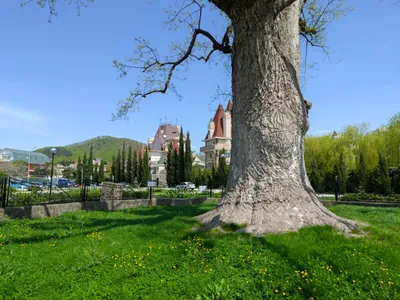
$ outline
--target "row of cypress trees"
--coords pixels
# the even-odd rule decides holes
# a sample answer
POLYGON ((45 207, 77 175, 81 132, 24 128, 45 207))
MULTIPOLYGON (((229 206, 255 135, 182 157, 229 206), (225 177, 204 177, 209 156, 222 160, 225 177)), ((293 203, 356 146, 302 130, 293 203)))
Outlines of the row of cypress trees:
POLYGON ((350 170, 349 169, 342 151, 339 158, 339 159, 332 172, 325 174, 322 173, 316 160, 314 158, 311 164, 311 170, 309 173, 310 181, 316 192, 332 192, 335 188, 336 179, 338 181, 340 193, 360 193, 364 192, 378 194, 389 195, 395 193, 400 195, 400 168, 389 168, 385 156, 379 153, 378 165, 373 170, 368 170, 364 157, 363 152, 360 153, 356 169, 350 170))
POLYGON ((188 131, 186 137, 186 141, 184 141, 183 128, 181 128, 179 139, 179 149, 173 149, 173 145, 171 141, 168 146, 166 165, 166 176, 168 186, 175 186, 182 182, 188 181, 192 181, 192 172, 193 156, 191 148, 190 134, 188 131))
POLYGON ((112 158, 111 173, 111 180, 117 183, 124 182, 131 184, 136 184, 140 186, 147 186, 147 180, 150 179, 149 156, 147 146, 144 151, 139 148, 133 151, 131 146, 128 147, 128 152, 126 157, 126 146, 124 140, 122 148, 122 153, 120 149, 117 156, 112 158))
POLYGON ((79 156, 78 160, 77 169, 75 177, 77 183, 83 183, 88 184, 93 183, 97 184, 103 182, 105 178, 104 169, 104 162, 103 160, 98 164, 93 165, 93 147, 91 144, 88 158, 86 152, 84 154, 83 159, 79 156))

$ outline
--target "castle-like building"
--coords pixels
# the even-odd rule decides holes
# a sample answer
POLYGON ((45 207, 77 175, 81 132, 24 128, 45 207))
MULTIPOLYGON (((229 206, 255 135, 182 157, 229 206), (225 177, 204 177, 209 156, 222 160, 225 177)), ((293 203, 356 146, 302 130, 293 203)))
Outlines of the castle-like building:
POLYGON ((218 166, 219 155, 223 152, 225 152, 226 161, 229 165, 230 161, 230 157, 232 134, 232 103, 233 102, 229 101, 225 110, 221 103, 218 107, 213 119, 209 121, 208 127, 208 131, 206 136, 203 142, 205 142, 205 146, 201 147, 200 150, 201 152, 205 153, 205 168, 210 169, 218 166))
POLYGON ((158 129, 154 137, 148 139, 149 159, 149 164, 151 172, 152 179, 156 180, 158 177, 160 186, 166 186, 166 174, 165 165, 168 149, 168 145, 172 142, 172 148, 178 151, 179 149, 179 143, 180 127, 176 125, 166 124, 161 124, 158 129))

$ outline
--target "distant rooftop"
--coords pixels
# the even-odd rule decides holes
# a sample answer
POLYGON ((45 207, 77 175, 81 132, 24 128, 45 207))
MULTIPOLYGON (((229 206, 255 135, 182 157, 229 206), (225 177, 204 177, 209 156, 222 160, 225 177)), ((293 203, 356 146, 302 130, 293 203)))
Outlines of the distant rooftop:
POLYGON ((30 151, 21 150, 9 148, 4 148, 6 149, 0 150, 0 160, 7 161, 23 161, 27 163, 36 164, 45 164, 49 162, 50 158, 46 155, 42 153, 30 151))

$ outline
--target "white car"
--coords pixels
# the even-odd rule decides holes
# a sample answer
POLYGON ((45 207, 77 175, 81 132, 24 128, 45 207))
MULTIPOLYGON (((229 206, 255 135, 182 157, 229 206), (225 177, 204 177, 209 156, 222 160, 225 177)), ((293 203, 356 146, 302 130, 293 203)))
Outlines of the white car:
POLYGON ((196 185, 191 182, 183 182, 181 183, 176 187, 177 189, 188 190, 194 190, 196 185))

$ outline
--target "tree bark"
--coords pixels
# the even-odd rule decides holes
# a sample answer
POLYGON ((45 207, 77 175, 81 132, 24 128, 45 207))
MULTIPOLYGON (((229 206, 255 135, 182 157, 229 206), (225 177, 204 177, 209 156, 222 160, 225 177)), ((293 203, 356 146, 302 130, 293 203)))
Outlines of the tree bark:
POLYGON ((208 228, 219 227, 225 223, 248 224, 244 231, 259 235, 270 232, 276 233, 280 232, 295 231, 304 226, 317 225, 329 225, 346 232, 355 229, 356 222, 343 219, 333 214, 321 204, 309 182, 306 173, 303 154, 304 150, 303 140, 309 126, 307 109, 299 85, 300 52, 299 43, 299 16, 304 0, 296 0, 281 11, 277 11, 273 1, 231 1, 228 14, 231 19, 234 31, 234 38, 232 58, 232 72, 233 102, 231 166, 226 193, 216 209, 197 217, 208 228))

